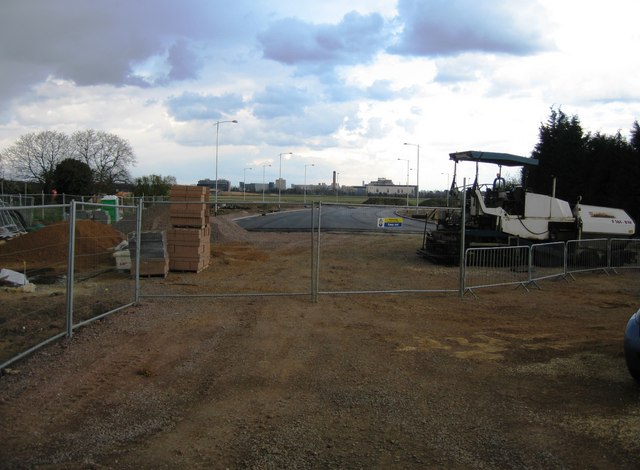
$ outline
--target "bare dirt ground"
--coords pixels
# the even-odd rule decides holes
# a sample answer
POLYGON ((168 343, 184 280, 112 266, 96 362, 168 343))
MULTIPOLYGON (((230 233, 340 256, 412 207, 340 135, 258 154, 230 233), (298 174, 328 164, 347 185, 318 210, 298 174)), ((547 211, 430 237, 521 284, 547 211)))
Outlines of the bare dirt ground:
MULTIPOLYGON (((71 342, 54 344, 20 363, 0 379, 0 467, 5 468, 535 468, 637 468, 640 455, 640 390, 626 371, 622 347, 623 330, 630 315, 640 307, 640 273, 630 271, 620 275, 588 274, 571 281, 544 281, 541 290, 503 288, 479 291, 478 298, 448 294, 322 295, 316 304, 307 296, 144 299, 139 305, 78 330, 71 342)), ((146 280, 161 290, 178 285, 186 292, 197 293, 206 283, 249 282, 254 290, 268 290, 270 265, 277 262, 282 276, 292 281, 308 277, 308 248, 298 234, 246 234, 229 224, 214 231, 213 263, 204 273, 146 280), (236 233, 231 242, 225 230, 236 233)), ((377 238, 352 235, 336 238, 332 249, 348 258, 355 248, 345 241, 352 238, 365 258, 384 257, 389 248, 377 238)), ((405 264, 389 264, 388 279, 403 279, 405 264)), ((380 276, 373 270, 361 269, 357 276, 380 276)), ((442 270, 433 270, 433 277, 443 277, 442 270)))

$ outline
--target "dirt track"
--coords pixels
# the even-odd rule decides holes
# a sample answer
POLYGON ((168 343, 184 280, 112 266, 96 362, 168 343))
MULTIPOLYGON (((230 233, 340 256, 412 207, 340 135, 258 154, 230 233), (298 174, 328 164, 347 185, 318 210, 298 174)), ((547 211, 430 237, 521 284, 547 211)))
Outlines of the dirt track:
MULTIPOLYGON (((137 307, 81 329, 70 343, 52 346, 21 363, 0 380, 0 461, 3 468, 520 468, 636 468, 640 452, 640 390, 627 373, 622 352, 622 333, 628 317, 640 307, 640 272, 619 275, 589 274, 570 282, 543 282, 541 291, 506 288, 480 292, 479 298, 441 295, 322 296, 316 305, 305 297, 145 300, 137 307)), ((227 259, 238 244, 217 243, 214 261, 223 264, 227 279, 247 273, 247 263, 227 259)), ((295 241, 282 247, 292 270, 309 250, 295 241)), ((253 238, 246 238, 244 247, 253 247, 250 263, 268 263, 282 256, 258 256, 262 246, 253 238)), ((372 257, 385 246, 361 244, 372 257)))

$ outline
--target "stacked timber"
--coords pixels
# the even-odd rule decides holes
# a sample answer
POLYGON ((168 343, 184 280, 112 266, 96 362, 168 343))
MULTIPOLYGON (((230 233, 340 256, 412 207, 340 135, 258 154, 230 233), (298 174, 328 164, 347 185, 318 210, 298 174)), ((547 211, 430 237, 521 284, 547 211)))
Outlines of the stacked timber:
POLYGON ((175 185, 170 190, 170 223, 172 227, 167 232, 167 238, 169 258, 169 270, 174 271, 186 271, 199 272, 208 267, 210 260, 210 244, 211 228, 209 222, 208 204, 210 193, 208 187, 175 185))

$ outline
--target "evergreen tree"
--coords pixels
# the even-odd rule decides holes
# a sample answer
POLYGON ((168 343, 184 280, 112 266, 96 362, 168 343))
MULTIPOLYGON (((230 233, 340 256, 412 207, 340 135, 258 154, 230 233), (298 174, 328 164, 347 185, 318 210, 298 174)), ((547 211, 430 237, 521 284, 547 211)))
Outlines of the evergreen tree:
POLYGON ((92 194, 93 184, 93 173, 90 167, 86 163, 73 159, 69 158, 59 162, 53 173, 53 186, 59 194, 79 195, 83 196, 92 194))
POLYGON ((572 205, 581 200, 584 204, 623 208, 636 222, 640 222, 640 145, 640 127, 637 121, 632 125, 630 142, 619 132, 612 136, 599 133, 584 135, 578 116, 568 116, 560 110, 552 109, 549 119, 546 124, 541 125, 539 133, 540 138, 531 156, 539 161, 539 165, 523 172, 523 179, 528 189, 541 194, 551 194, 554 176, 556 180, 556 197, 567 201, 572 205))
POLYGON ((630 144, 634 152, 635 152, 640 155, 640 126, 637 121, 635 121, 632 126, 630 144))
POLYGON ((551 194, 553 186, 553 178, 556 177, 556 197, 572 202, 576 201, 577 196, 582 195, 586 187, 584 176, 585 170, 585 145, 586 141, 578 116, 569 117, 560 110, 552 109, 548 122, 540 127, 539 135, 540 139, 531 155, 539 161, 539 165, 529 169, 526 176, 527 185, 532 191, 543 194, 551 194))
MULTIPOLYGON (((640 226, 640 127, 637 120, 632 125, 630 141, 629 144, 630 150, 625 163, 625 167, 619 170, 624 180, 620 182, 620 186, 624 188, 621 198, 624 198, 624 204, 620 207, 625 207, 636 223, 640 226)), ((640 228, 636 228, 636 235, 640 230, 640 228)))

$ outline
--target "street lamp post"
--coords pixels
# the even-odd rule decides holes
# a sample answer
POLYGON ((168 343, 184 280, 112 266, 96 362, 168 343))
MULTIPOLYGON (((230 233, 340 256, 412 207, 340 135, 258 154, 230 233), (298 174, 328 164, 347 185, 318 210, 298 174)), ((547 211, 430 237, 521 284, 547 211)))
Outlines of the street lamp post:
POLYGON ((243 169, 243 200, 246 200, 246 170, 252 170, 251 166, 243 169))
POLYGON ((304 169, 304 203, 306 206, 306 201, 307 183, 307 167, 310 166, 314 166, 314 164, 305 164, 304 169))
POLYGON ((408 211, 409 205, 409 192, 408 188, 409 184, 410 159, 398 158, 399 161, 406 161, 407 163, 406 183, 406 188, 407 192, 406 197, 406 203, 407 209, 408 211))
POLYGON ((446 175, 447 177, 446 197, 446 206, 449 207, 449 194, 450 190, 449 185, 449 177, 450 177, 449 173, 441 173, 441 175, 446 175))
POLYGON ((229 120, 225 121, 218 121, 215 123, 216 129, 216 140, 215 163, 215 199, 214 214, 217 215, 218 209, 218 159, 219 137, 219 125, 223 123, 237 123, 237 120, 229 120))
POLYGON ((262 165, 263 169, 263 173, 262 190, 262 198, 263 204, 265 201, 265 170, 267 166, 271 167, 271 164, 264 164, 262 165))
POLYGON ((279 156, 279 171, 278 192, 278 202, 280 205, 281 199, 281 194, 282 174, 282 155, 292 155, 292 152, 286 152, 284 153, 280 153, 279 156))
POLYGON ((406 145, 417 146, 417 152, 416 181, 416 214, 417 214, 419 206, 419 170, 420 152, 420 148, 419 144, 408 143, 406 142, 403 144, 406 145))

